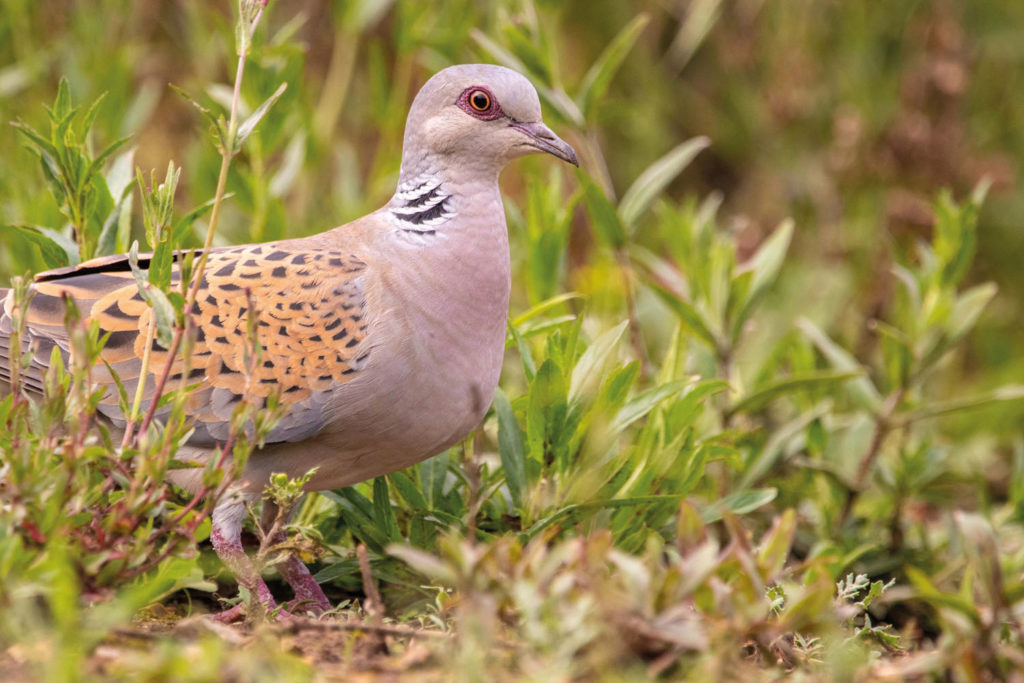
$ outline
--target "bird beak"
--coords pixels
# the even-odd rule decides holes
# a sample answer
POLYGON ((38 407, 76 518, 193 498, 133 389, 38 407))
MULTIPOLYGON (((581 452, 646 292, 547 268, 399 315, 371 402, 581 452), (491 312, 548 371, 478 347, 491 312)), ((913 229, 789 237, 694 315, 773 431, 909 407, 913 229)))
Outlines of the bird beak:
POLYGON ((575 166, 579 166, 577 155, 570 145, 561 139, 542 122, 531 122, 527 123, 513 122, 511 126, 525 135, 529 140, 528 144, 543 152, 548 153, 575 166))

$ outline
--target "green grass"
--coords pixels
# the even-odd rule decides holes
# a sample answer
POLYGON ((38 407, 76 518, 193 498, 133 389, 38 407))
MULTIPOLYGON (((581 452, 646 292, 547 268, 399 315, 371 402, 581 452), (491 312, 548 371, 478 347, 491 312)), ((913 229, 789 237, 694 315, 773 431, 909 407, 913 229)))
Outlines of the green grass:
MULTIPOLYGON (((205 541, 209 506, 161 483, 186 425, 177 391, 170 418, 121 445, 94 423, 87 361, 52 375, 44 401, 0 400, 0 667, 29 679, 129 678, 302 680, 327 660, 304 649, 318 642, 337 655, 338 675, 366 668, 470 679, 806 677, 847 679, 920 675, 961 680, 1006 676, 1024 664, 1024 479, 1021 242, 1024 196, 1019 186, 1023 10, 994 0, 965 3, 692 2, 681 20, 655 2, 371 2, 269 6, 246 62, 239 120, 272 100, 249 137, 238 141, 228 122, 236 57, 231 7, 205 3, 37 3, 3 0, 0 10, 0 120, 21 122, 0 132, 0 271, 7 278, 103 253, 173 248, 267 240, 315 233, 379 207, 394 190, 405 109, 427 75, 451 62, 494 61, 523 70, 540 89, 548 123, 581 152, 581 172, 527 159, 503 174, 513 261, 513 302, 502 385, 484 427, 462 446, 388 477, 304 498, 291 531, 350 625, 363 618, 395 628, 385 655, 360 631, 255 632, 246 645, 216 631, 175 629, 137 646, 139 630, 209 608, 219 569, 205 541), (384 614, 368 598, 354 548, 363 544, 385 604, 384 614), (231 160, 214 226, 213 205, 225 155, 231 160), (212 113, 213 123, 167 85, 173 83, 212 113)), ((166 270, 155 266, 139 283, 157 311, 155 335, 173 340, 187 293, 170 291, 166 270)), ((78 358, 96 358, 96 332, 69 315, 78 358)), ((206 486, 214 492, 225 480, 211 469, 206 486)))

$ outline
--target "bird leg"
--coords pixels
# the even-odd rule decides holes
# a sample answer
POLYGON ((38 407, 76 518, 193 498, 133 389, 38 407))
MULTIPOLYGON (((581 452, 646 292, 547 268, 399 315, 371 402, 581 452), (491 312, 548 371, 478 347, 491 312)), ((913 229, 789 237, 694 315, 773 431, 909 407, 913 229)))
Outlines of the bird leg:
MULTIPOLYGON (((295 599, 287 605, 298 613, 310 612, 319 615, 332 609, 332 605, 306 565, 292 551, 287 551, 287 557, 276 565, 276 569, 294 591, 295 599)), ((265 500, 263 504, 262 523, 264 529, 272 528, 280 510, 279 506, 271 500, 265 500)), ((279 527, 269 540, 269 546, 284 543, 288 538, 283 528, 279 527)))
MULTIPOLYGON (((247 511, 244 502, 244 495, 238 492, 228 492, 216 506, 211 517, 211 542, 217 555, 235 576, 239 585, 245 587, 259 602, 268 614, 272 614, 279 609, 268 587, 245 552, 241 542, 242 522, 247 511)), ((240 619, 246 606, 242 603, 215 615, 216 620, 227 623, 240 619)), ((282 611, 277 611, 278 616, 286 619, 289 615, 282 611)))

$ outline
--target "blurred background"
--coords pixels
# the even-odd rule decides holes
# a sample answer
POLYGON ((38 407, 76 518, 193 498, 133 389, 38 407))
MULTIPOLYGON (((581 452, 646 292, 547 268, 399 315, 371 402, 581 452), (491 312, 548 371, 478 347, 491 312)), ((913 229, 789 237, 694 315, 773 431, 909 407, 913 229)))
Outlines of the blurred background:
MULTIPOLYGON (((1024 309, 1017 304, 1024 296, 1024 194, 1020 182, 1024 110, 1024 4, 998 0, 895 2, 864 0, 719 0, 475 2, 471 0, 328 2, 275 2, 260 33, 265 44, 247 73, 244 99, 252 108, 285 80, 289 89, 232 171, 229 190, 234 193, 218 241, 232 243, 310 234, 358 216, 384 203, 394 188, 405 111, 418 86, 434 71, 452 62, 499 61, 513 53, 543 91, 547 121, 584 152, 584 163, 610 194, 621 193, 649 164, 686 139, 704 134, 712 143, 669 187, 669 198, 721 196, 720 221, 751 251, 785 216, 795 218, 796 230, 776 304, 837 330, 855 352, 870 348, 873 333, 863 325, 891 294, 890 268, 932 232, 931 200, 942 187, 962 199, 982 180, 992 183, 978 230, 978 256, 968 282, 994 281, 1000 289, 952 375, 982 387, 1024 376, 1024 309), (583 102, 572 102, 592 64, 627 25, 639 32, 618 73, 583 102)), ((182 213, 211 198, 219 160, 193 107, 167 86, 172 82, 209 104, 228 101, 231 23, 229 3, 99 0, 92 2, 1 0, 0 8, 0 120, 42 125, 60 77, 67 77, 76 104, 88 104, 105 92, 92 134, 97 149, 122 136, 132 136, 134 163, 147 172, 173 160, 185 170, 177 202, 182 213)), ((0 127, 0 223, 60 227, 64 221, 48 194, 36 160, 12 127, 0 127)), ((592 295, 600 308, 601 288, 609 286, 587 259, 592 240, 582 208, 575 211, 560 286, 592 295)), ((527 159, 503 177, 513 228, 524 196, 524 178, 566 173, 527 159)), ((0 231, 0 277, 42 267, 34 248, 0 231)), ((1005 414, 1000 429, 1017 430, 1012 412, 1005 414)), ((520 286, 519 305, 540 297, 520 286)), ((567 198, 576 182, 564 175, 567 198)))

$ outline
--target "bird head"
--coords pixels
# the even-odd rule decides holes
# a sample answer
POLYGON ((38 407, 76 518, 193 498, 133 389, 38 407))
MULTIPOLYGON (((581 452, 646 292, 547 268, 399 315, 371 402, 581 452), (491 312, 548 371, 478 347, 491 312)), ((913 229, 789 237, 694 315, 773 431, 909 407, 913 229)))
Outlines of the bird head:
POLYGON ((511 159, 537 152, 549 153, 578 167, 578 160, 574 150, 543 123, 538 95, 532 84, 520 74, 510 69, 496 65, 470 64, 449 67, 439 72, 427 81, 414 99, 407 121, 405 133, 403 167, 408 163, 419 166, 425 162, 498 173, 511 159))

